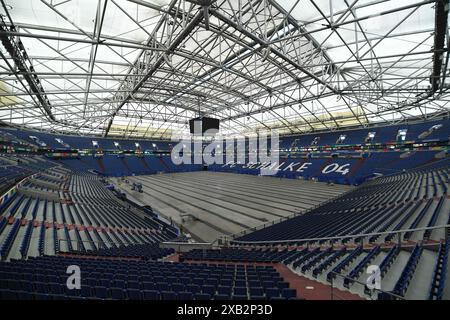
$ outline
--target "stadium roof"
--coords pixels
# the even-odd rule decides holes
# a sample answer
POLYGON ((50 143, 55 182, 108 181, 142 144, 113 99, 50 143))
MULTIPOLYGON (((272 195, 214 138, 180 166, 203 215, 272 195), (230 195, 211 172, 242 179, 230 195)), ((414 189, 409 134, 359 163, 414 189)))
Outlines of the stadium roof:
POLYGON ((426 118, 449 112, 448 47, 448 1, 391 0, 190 0, 2 0, 0 80, 0 121, 36 128, 84 134, 99 134, 158 138, 169 136, 175 130, 188 131, 188 120, 201 114, 221 119, 221 129, 226 134, 248 133, 263 129, 278 128, 283 134, 367 124, 382 121, 397 122, 413 116, 426 118))

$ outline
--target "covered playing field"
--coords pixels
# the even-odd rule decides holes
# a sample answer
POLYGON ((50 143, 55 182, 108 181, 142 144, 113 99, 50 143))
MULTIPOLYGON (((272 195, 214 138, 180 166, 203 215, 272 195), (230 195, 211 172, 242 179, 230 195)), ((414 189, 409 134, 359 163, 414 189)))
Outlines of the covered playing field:
POLYGON ((333 185, 309 181, 276 178, 213 172, 190 172, 182 173, 131 177, 129 181, 142 183, 143 193, 131 191, 130 186, 122 183, 118 186, 129 195, 143 203, 151 203, 154 209, 166 217, 183 226, 194 238, 204 241, 214 241, 220 235, 237 233, 245 229, 260 226, 291 215, 296 212, 311 208, 351 189, 349 186, 333 185))

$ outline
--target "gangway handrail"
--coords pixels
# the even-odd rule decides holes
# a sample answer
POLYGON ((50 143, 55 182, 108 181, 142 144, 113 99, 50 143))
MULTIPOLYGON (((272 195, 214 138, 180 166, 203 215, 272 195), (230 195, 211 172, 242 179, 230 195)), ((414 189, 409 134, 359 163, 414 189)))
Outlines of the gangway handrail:
POLYGON ((161 242, 161 244, 170 245, 212 245, 216 242, 181 242, 171 241, 167 241, 165 242, 161 242))
MULTIPOLYGON (((354 283, 360 284, 361 285, 366 286, 366 283, 365 283, 353 278, 351 278, 340 273, 333 271, 328 272, 330 273, 341 278, 350 280, 354 283)), ((382 289, 373 288, 372 291, 386 294, 395 298, 399 300, 405 300, 405 297, 399 295, 392 292, 382 290, 382 289)), ((333 300, 334 294, 334 288, 333 277, 331 277, 330 288, 331 286, 331 300, 333 300)))

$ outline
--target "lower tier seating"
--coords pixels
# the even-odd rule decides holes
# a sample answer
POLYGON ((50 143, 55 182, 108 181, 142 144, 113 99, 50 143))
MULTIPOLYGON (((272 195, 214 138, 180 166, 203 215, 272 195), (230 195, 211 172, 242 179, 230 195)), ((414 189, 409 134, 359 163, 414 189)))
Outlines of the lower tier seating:
POLYGON ((210 250, 192 250, 181 255, 180 261, 209 261, 214 262, 277 263, 282 263, 286 265, 296 273, 307 278, 321 282, 328 285, 332 283, 342 289, 346 289, 363 297, 377 297, 372 290, 365 286, 368 275, 367 268, 371 265, 378 265, 383 286, 382 290, 387 293, 379 295, 379 299, 391 299, 395 296, 406 298, 427 299, 443 299, 444 295, 447 274, 448 254, 450 247, 450 241, 446 240, 436 244, 430 244, 426 246, 420 243, 403 247, 396 245, 375 245, 371 247, 364 246, 333 247, 329 246, 313 247, 278 247, 274 248, 268 247, 253 248, 249 247, 234 247, 210 250), (422 272, 434 269, 435 270, 432 278, 428 281, 429 292, 412 292, 424 286, 422 277, 429 275, 422 272))
MULTIPOLYGON (((265 228, 246 234, 235 239, 233 243, 238 244, 269 244, 273 241, 281 242, 285 241, 294 244, 302 244, 301 239, 308 239, 354 235, 419 228, 419 226, 430 227, 445 223, 449 218, 449 206, 448 189, 450 182, 450 159, 447 159, 419 168, 401 173, 386 176, 367 182, 359 187, 305 213, 265 228)), ((423 235, 412 231, 404 234, 404 240, 423 238, 435 240, 440 240, 440 235, 430 229, 423 235)), ((383 238, 374 235, 368 241, 375 242, 383 242, 383 238)), ((386 241, 392 240, 393 235, 386 235, 386 241)), ((348 242, 349 238, 341 242, 348 242)))
POLYGON ((257 299, 295 299, 297 294, 272 266, 215 265, 151 262, 115 260, 93 260, 85 258, 50 257, 31 258, 25 261, 15 260, 8 263, 0 262, 0 299, 37 299, 128 299, 173 300, 178 299, 187 300, 234 299, 238 300, 257 299), (82 274, 81 281, 81 288, 77 290, 69 290, 65 284, 68 276, 66 272, 69 265, 79 266, 82 274))
POLYGON ((150 259, 157 259, 168 254, 166 251, 157 249, 158 243, 179 237, 176 228, 141 210, 139 206, 134 206, 117 198, 113 192, 107 189, 99 177, 89 173, 77 174, 68 169, 56 166, 47 168, 20 183, 0 205, 0 260, 24 258, 33 256, 57 254, 61 252, 77 252, 89 254, 94 250, 99 255, 108 255, 107 249, 111 248, 124 255, 140 254, 150 259), (141 247, 130 247, 130 245, 141 245, 141 247))

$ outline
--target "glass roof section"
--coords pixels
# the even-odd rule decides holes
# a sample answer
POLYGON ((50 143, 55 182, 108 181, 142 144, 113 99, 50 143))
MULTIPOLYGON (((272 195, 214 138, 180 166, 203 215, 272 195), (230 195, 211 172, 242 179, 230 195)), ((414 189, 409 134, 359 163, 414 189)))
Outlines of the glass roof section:
POLYGON ((221 132, 228 135, 258 132, 275 128, 286 134, 360 126, 378 122, 399 122, 412 117, 431 118, 449 113, 448 44, 448 1, 388 0, 61 0, 0 0, 1 25, 0 66, 0 121, 45 130, 82 134, 148 138, 169 138, 173 132, 189 132, 188 120, 201 115, 221 119, 221 132))

